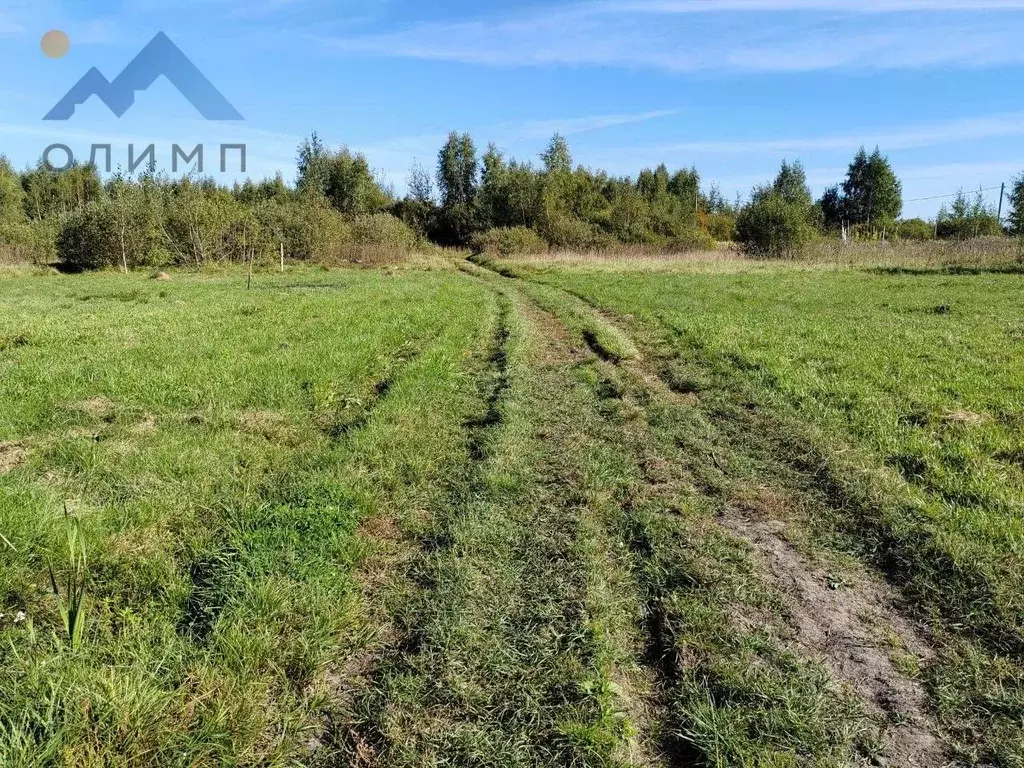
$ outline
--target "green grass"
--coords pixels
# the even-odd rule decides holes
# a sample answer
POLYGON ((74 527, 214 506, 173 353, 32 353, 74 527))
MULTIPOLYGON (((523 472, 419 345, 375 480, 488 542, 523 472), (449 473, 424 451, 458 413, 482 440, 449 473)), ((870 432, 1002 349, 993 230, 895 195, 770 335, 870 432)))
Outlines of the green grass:
POLYGON ((251 291, 239 271, 175 276, 169 283, 113 274, 59 276, 12 270, 0 276, 0 715, 0 764, 16 766, 170 765, 589 766, 844 766, 878 757, 890 725, 795 638, 784 579, 773 579, 754 545, 721 522, 739 500, 779 499, 797 551, 834 569, 839 586, 861 557, 896 582, 936 646, 934 661, 895 649, 893 666, 926 680, 934 709, 964 762, 1024 766, 1022 550, 1024 316, 1018 274, 903 273, 728 263, 698 270, 531 262, 429 270, 308 272, 257 276, 251 291))
POLYGON ((439 480, 463 462, 463 423, 477 396, 463 366, 480 344, 489 293, 436 272, 394 276, 354 272, 262 280, 248 293, 241 278, 178 277, 170 283, 118 277, 4 279, 0 297, 0 442, 18 442, 27 455, 23 464, 0 476, 0 530, 12 546, 0 553, 0 669, 0 762, 11 766, 60 764, 281 765, 302 761, 326 705, 325 669, 365 631, 353 571, 367 547, 354 532, 360 519, 425 502, 439 480), (61 582, 67 545, 63 506, 67 499, 88 548, 90 623, 78 648, 67 642, 46 572, 51 559, 61 582), (10 622, 19 610, 29 621, 10 622))
POLYGON ((715 521, 732 497, 760 488, 759 479, 733 472, 728 478, 715 463, 740 459, 735 448, 716 437, 714 422, 692 407, 671 402, 651 382, 637 362, 644 354, 618 329, 567 294, 538 283, 521 283, 517 288, 559 319, 577 342, 594 350, 590 365, 577 372, 591 394, 590 408, 602 416, 595 438, 618 456, 615 472, 602 475, 613 502, 604 519, 626 557, 639 611, 634 616, 643 644, 637 659, 654 677, 657 702, 657 742, 667 762, 716 765, 845 765, 858 756, 873 754, 879 725, 820 665, 787 640, 782 594, 765 580, 746 545, 724 531, 715 521))
POLYGON ((489 324, 493 343, 481 378, 482 409, 468 422, 471 462, 452 484, 450 501, 419 534, 420 552, 410 570, 415 592, 397 608, 398 639, 375 673, 375 683, 356 703, 354 717, 361 738, 373 745, 382 763, 390 765, 515 766, 578 764, 619 765, 615 752, 628 730, 628 721, 618 716, 610 671, 617 659, 614 637, 626 622, 616 601, 624 599, 605 583, 616 575, 606 564, 603 529, 593 508, 595 490, 571 474, 617 470, 610 458, 589 441, 568 409, 587 393, 564 377, 566 372, 559 364, 539 365, 537 356, 548 340, 523 314, 521 299, 500 296, 500 307, 489 324), (573 439, 580 455, 569 461, 559 448, 573 439))
POLYGON ((807 491, 824 496, 846 545, 887 570, 944 641, 941 657, 928 673, 936 701, 950 727, 960 734, 967 754, 1018 766, 1024 759, 1018 736, 1024 717, 1021 658, 1024 648, 1024 465, 1020 460, 1024 409, 1021 274, 1003 274, 766 268, 652 274, 533 266, 520 271, 530 279, 564 289, 627 320, 655 358, 664 378, 679 392, 693 392, 736 444, 757 455, 759 443, 806 475, 807 491), (969 744, 980 741, 981 756, 969 744))

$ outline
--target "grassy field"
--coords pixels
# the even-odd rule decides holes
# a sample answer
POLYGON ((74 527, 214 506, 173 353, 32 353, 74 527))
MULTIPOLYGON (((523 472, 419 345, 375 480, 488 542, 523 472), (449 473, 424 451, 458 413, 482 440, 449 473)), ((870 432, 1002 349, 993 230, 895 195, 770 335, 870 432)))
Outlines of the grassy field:
POLYGON ((0 301, 0 434, 6 461, 0 481, 0 529, 7 540, 0 577, 3 644, 0 760, 4 765, 180 764, 286 764, 305 755, 329 694, 328 670, 344 650, 370 631, 357 603, 357 568, 369 545, 357 530, 361 520, 426 503, 442 480, 463 462, 462 426, 476 394, 463 373, 495 308, 489 294, 470 284, 428 274, 396 277, 354 272, 315 274, 245 292, 243 279, 178 278, 165 284, 138 277, 5 278, 0 301), (61 585, 69 569, 65 504, 88 542, 88 625, 77 649, 63 631, 47 573, 51 565, 61 585))
POLYGON ((1020 273, 846 266, 774 266, 729 259, 701 262, 529 260, 378 271, 301 271, 257 276, 250 291, 242 274, 145 276, 0 274, 0 738, 2 765, 713 766, 1024 764, 1024 530, 1024 319, 1020 273))
POLYGON ((1021 658, 1024 647, 1024 472, 1022 430, 1024 423, 1024 319, 1019 300, 1022 278, 1016 271, 959 275, 941 270, 877 268, 862 270, 736 268, 663 275, 542 267, 526 270, 534 280, 561 288, 594 306, 628 318, 638 338, 646 339, 667 381, 679 391, 732 397, 709 408, 717 418, 739 421, 741 442, 761 441, 810 476, 810 490, 827 494, 835 513, 813 523, 843 537, 836 544, 876 565, 903 589, 917 619, 927 623, 943 651, 926 673, 949 728, 969 740, 972 733, 983 733, 1006 764, 1022 764, 1021 727, 1024 723, 1021 658), (727 406, 738 401, 770 415, 736 419, 727 406))

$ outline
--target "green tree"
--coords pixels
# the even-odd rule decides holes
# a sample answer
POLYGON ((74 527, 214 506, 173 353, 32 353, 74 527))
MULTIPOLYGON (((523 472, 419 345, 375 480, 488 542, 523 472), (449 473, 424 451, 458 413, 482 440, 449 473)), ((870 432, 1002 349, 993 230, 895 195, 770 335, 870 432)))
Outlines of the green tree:
POLYGON ((811 193, 806 184, 806 178, 801 164, 784 162, 773 184, 756 187, 752 192, 750 201, 742 210, 737 218, 736 231, 737 238, 750 253, 765 257, 794 257, 815 237, 815 228, 813 224, 814 210, 811 193))
POLYGON ((443 148, 439 151, 437 179, 443 209, 457 206, 470 206, 474 201, 477 189, 478 163, 474 144, 470 135, 451 132, 443 148))
POLYGON ((547 148, 541 155, 544 169, 548 173, 568 173, 572 171, 573 159, 567 141, 557 132, 551 139, 547 148))
POLYGON ((232 192, 236 199, 245 204, 255 206, 268 201, 274 200, 280 202, 285 202, 293 198, 293 192, 285 182, 281 173, 277 172, 273 178, 264 179, 257 182, 247 178, 240 186, 236 181, 232 192))
POLYGON ((476 203, 479 166, 473 141, 470 135, 452 132, 438 156, 437 182, 441 200, 441 206, 433 232, 434 237, 443 245, 463 246, 468 244, 472 235, 478 228, 476 203))
POLYGON ((834 185, 826 189, 818 203, 824 227, 829 230, 838 230, 846 220, 845 201, 838 185, 834 185))
POLYGON ((1009 200, 1010 210, 1007 218, 1009 231, 1014 235, 1020 237, 1024 236, 1024 172, 1013 179, 1009 196, 1009 200))
POLYGON ((147 201, 141 184, 133 184, 119 172, 107 183, 107 197, 109 204, 105 210, 112 233, 103 235, 108 241, 112 241, 118 253, 123 271, 128 272, 130 263, 141 263, 140 254, 148 250, 151 244, 148 240, 154 239, 150 230, 156 230, 156 216, 148 217, 145 210, 147 201))
POLYGON ((0 223, 12 224, 22 222, 25 216, 24 211, 25 194, 19 174, 14 170, 6 156, 0 155, 0 223))
POLYGON ((845 217, 853 224, 862 224, 872 228, 892 227, 902 214, 902 186, 888 160, 877 147, 870 157, 862 146, 849 166, 847 176, 842 185, 845 217))
POLYGON ((297 154, 297 188, 300 193, 314 193, 326 197, 329 172, 328 166, 330 153, 316 132, 314 132, 300 144, 297 154))
POLYGON ((407 193, 405 197, 394 205, 392 209, 393 215, 400 219, 421 238, 427 238, 434 228, 437 210, 433 197, 433 187, 430 175, 418 161, 414 161, 407 183, 407 193))
POLYGON ((414 161, 408 180, 408 195, 411 199, 424 204, 433 202, 433 185, 429 174, 418 161, 414 161))
POLYGON ((799 161, 790 163, 784 159, 771 188, 773 193, 779 196, 784 202, 804 208, 809 208, 813 203, 813 198, 806 179, 806 174, 802 165, 799 161))
POLYGON ((25 194, 25 210, 28 217, 33 220, 55 219, 79 210, 102 196, 103 187, 96 166, 75 164, 68 169, 58 170, 41 160, 36 167, 23 174, 22 183, 25 194))
POLYGON ((392 204, 392 196, 374 176, 364 155, 352 152, 344 145, 337 153, 329 153, 326 163, 326 177, 325 196, 334 208, 344 214, 351 216, 371 214, 381 212, 392 204))
POLYGON ((953 239, 964 240, 976 237, 1002 234, 1002 227, 995 209, 986 203, 981 190, 971 198, 961 190, 948 205, 944 204, 939 211, 937 223, 938 237, 945 239, 953 239))
POLYGON ((297 154, 298 175, 297 188, 300 196, 313 195, 326 198, 335 209, 348 216, 371 214, 382 211, 393 203, 392 195, 375 177, 364 155, 343 146, 336 152, 328 149, 315 132, 300 144, 297 154))

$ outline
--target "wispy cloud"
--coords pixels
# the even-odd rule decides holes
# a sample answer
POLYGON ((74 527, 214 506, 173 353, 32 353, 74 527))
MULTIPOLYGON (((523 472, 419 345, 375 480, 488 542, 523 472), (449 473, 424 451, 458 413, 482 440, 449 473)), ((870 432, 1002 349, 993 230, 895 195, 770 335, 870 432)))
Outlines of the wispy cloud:
POLYGON ((547 138, 556 133, 566 136, 572 136, 620 126, 638 124, 679 114, 679 110, 660 110, 633 114, 612 114, 573 118, 530 121, 516 125, 499 126, 498 131, 506 139, 530 140, 547 138))
MULTIPOLYGON (((555 133, 568 137, 622 126, 639 124, 679 114, 680 110, 656 110, 637 113, 622 113, 538 120, 510 121, 480 126, 473 130, 473 135, 501 146, 548 139, 555 133)), ((352 145, 358 149, 369 151, 403 153, 434 153, 446 139, 447 131, 438 131, 384 138, 368 144, 352 145)))
POLYGON ((328 46, 345 53, 441 60, 496 66, 588 65, 659 69, 674 72, 797 72, 836 69, 894 69, 944 66, 973 67, 1024 61, 1024 48, 1018 44, 1024 28, 1023 0, 870 0, 855 6, 831 0, 614 0, 610 2, 575 4, 485 20, 425 24, 389 33, 319 39, 328 46), (889 14, 882 24, 868 14, 889 14), (773 12, 770 21, 751 11, 773 12))
POLYGON ((874 130, 815 136, 730 140, 726 139, 698 140, 660 144, 656 146, 624 148, 616 151, 622 153, 644 153, 736 154, 799 155, 804 152, 823 151, 851 151, 862 145, 870 147, 877 145, 888 151, 920 148, 954 143, 1024 135, 1024 111, 874 130))
MULTIPOLYGON (((900 178, 905 182, 929 182, 949 180, 955 182, 957 188, 963 187, 967 192, 982 185, 998 184, 1019 175, 1024 168, 1024 153, 1016 162, 1008 160, 992 162, 967 162, 936 164, 906 167, 899 169, 900 178)), ((948 191, 952 193, 956 189, 951 187, 948 191)))
POLYGON ((596 4, 598 10, 606 12, 656 13, 673 14, 714 14, 744 12, 841 12, 845 14, 874 14, 942 11, 1000 11, 1024 9, 1024 0, 865 0, 855 3, 845 0, 614 0, 596 4))

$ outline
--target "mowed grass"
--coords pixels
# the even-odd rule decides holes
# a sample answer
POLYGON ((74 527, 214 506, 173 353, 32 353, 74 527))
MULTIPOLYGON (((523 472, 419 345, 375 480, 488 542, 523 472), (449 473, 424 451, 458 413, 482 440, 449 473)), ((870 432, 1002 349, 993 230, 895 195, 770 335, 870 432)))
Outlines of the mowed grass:
MULTIPOLYGON (((988 743, 982 756, 1006 765, 1023 765, 1024 690, 1021 660, 1024 649, 1024 312, 1020 299, 1024 276, 1012 272, 963 274, 927 271, 735 267, 709 272, 644 273, 532 265, 508 267, 531 279, 559 287, 625 319, 657 358, 673 388, 712 402, 726 392, 730 405, 769 415, 752 417, 738 440, 781 449, 840 513, 837 522, 845 544, 887 570, 941 639, 940 659, 928 673, 936 703, 951 729, 967 740, 988 743)), ((725 407, 718 417, 735 418, 725 407)))
POLYGON ((369 544, 357 531, 360 521, 396 508, 428 506, 449 475, 468 461, 463 423, 480 403, 466 363, 490 343, 484 330, 496 308, 492 294, 470 282, 440 273, 311 272, 259 278, 248 292, 243 275, 214 278, 181 275, 166 284, 138 276, 0 277, 0 661, 0 765, 282 765, 307 762, 329 706, 328 671, 371 631, 357 601, 357 568, 369 544), (70 569, 67 514, 81 529, 87 553, 87 626, 76 648, 62 624, 48 569, 62 586, 70 569))

